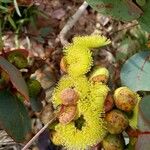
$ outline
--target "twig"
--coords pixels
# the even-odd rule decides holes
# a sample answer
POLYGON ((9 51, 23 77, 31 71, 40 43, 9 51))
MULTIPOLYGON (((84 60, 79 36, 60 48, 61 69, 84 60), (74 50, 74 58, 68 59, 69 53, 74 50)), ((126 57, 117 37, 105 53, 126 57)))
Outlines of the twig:
POLYGON ((72 17, 70 18, 61 31, 58 36, 58 39, 56 39, 60 41, 62 45, 66 45, 68 42, 65 38, 65 37, 67 33, 75 24, 79 19, 86 9, 88 5, 88 3, 86 1, 84 2, 83 3, 72 17))
POLYGON ((48 122, 35 136, 21 149, 23 150, 27 150, 32 144, 39 136, 39 135, 45 131, 45 129, 47 129, 50 124, 56 119, 56 114, 55 117, 48 122))
POLYGON ((136 22, 128 26, 122 27, 122 28, 115 31, 109 34, 115 34, 124 30, 129 29, 138 25, 140 25, 136 22))

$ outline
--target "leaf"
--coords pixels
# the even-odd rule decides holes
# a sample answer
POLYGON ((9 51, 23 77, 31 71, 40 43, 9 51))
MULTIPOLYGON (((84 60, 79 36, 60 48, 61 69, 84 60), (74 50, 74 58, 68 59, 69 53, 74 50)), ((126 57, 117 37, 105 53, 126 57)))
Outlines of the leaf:
POLYGON ((142 28, 148 32, 150 32, 150 20, 149 22, 150 14, 150 8, 149 10, 150 6, 150 0, 147 0, 146 3, 142 8, 144 12, 144 13, 138 20, 138 21, 142 28))
POLYGON ((150 95, 148 95, 144 97, 140 103, 140 108, 139 106, 140 112, 140 121, 139 119, 140 123, 139 121, 140 127, 140 129, 144 131, 145 131, 149 130, 150 132, 150 95))
POLYGON ((19 17, 20 16, 21 18, 21 14, 16 0, 13 0, 16 11, 19 17))
POLYGON ((23 77, 22 76, 21 72, 13 65, 7 61, 7 60, 0 56, 0 67, 7 72, 13 85, 21 95, 23 95, 26 100, 29 100, 29 96, 27 86, 25 81, 23 77))
POLYGON ((16 25, 14 21, 10 15, 8 15, 8 20, 14 29, 15 31, 17 29, 16 25))
POLYGON ((6 90, 2 90, 4 91, 0 91, 0 122, 2 125, 6 130, 11 137, 15 139, 15 141, 20 142, 24 141, 31 130, 31 121, 29 117, 26 109, 22 102, 19 100, 8 91, 6 90))
POLYGON ((139 129, 141 132, 141 133, 138 137, 138 139, 136 143, 135 150, 149 150, 150 148, 150 142, 149 144, 150 138, 150 125, 148 121, 150 121, 150 116, 147 116, 150 114, 149 110, 150 106, 150 95, 146 96, 141 100, 139 110, 140 110, 139 113, 138 125, 139 129))
POLYGON ((1 0, 2 3, 11 3, 13 1, 11 0, 1 0))
POLYGON ((135 150, 150 150, 150 134, 143 134, 139 135, 135 148, 135 150))
POLYGON ((129 21, 139 18, 143 12, 142 11, 135 3, 130 0, 116 0, 118 1, 114 0, 115 1, 109 0, 87 0, 87 1, 92 8, 104 15, 112 16, 114 18, 118 20, 127 21, 129 21))
POLYGON ((3 12, 8 12, 9 11, 8 8, 4 7, 5 6, 0 5, 0 10, 5 11, 3 12))
POLYGON ((150 63, 149 59, 150 53, 149 51, 143 51, 134 55, 128 59, 122 67, 121 72, 121 81, 122 85, 127 86, 133 90, 136 91, 150 91, 150 63))

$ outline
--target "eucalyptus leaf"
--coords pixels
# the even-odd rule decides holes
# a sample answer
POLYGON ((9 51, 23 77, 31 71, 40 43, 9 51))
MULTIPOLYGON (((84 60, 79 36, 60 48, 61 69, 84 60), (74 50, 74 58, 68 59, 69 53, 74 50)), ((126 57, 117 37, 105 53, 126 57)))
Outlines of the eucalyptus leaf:
POLYGON ((128 59, 122 67, 121 72, 121 81, 122 85, 127 86, 133 90, 136 91, 150 91, 150 63, 149 59, 150 53, 149 51, 143 51, 138 53, 137 53, 128 59))
POLYGON ((0 120, 1 124, 3 127, 14 140, 18 142, 21 142, 25 140, 27 136, 31 131, 31 121, 28 115, 28 113, 25 107, 21 101, 15 96, 10 92, 6 90, 2 90, 4 91, 0 91, 0 120))
POLYGON ((23 95, 26 100, 29 100, 29 95, 26 83, 23 77, 22 76, 21 72, 13 65, 4 58, 0 56, 0 66, 3 70, 7 72, 10 78, 10 82, 11 81, 13 85, 21 95, 23 95))
POLYGON ((142 11, 133 1, 129 0, 116 0, 118 1, 114 0, 115 1, 111 0, 87 0, 88 4, 94 9, 104 15, 107 15, 112 17, 118 20, 126 21, 130 21, 136 19, 140 17, 142 13, 142 11))

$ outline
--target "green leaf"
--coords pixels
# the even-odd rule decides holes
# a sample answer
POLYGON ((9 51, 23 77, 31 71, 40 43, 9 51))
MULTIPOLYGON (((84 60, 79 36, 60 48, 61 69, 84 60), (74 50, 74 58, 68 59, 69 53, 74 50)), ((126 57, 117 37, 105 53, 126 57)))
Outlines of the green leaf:
POLYGON ((134 55, 128 59, 122 67, 121 72, 121 81, 122 85, 127 86, 133 90, 136 91, 150 91, 150 63, 149 59, 150 53, 149 51, 143 51, 134 55))
POLYGON ((8 15, 8 20, 12 26, 15 30, 17 29, 16 25, 14 21, 10 15, 8 15))
POLYGON ((147 0, 146 3, 142 8, 144 11, 143 15, 138 19, 138 21, 142 28, 148 32, 150 32, 150 19, 149 21, 150 15, 150 8, 149 10, 150 6, 150 0, 147 0))
POLYGON ((29 99, 28 89, 25 81, 23 77, 22 76, 21 72, 13 65, 7 61, 7 60, 0 56, 0 67, 7 72, 13 85, 18 91, 20 94, 24 96, 26 100, 30 100, 29 99))
POLYGON ((0 5, 0 9, 3 13, 6 12, 9 12, 8 8, 4 7, 5 6, 0 5), (3 11, 4 11, 4 12, 3 12, 3 11))
POLYGON ((19 9, 18 4, 16 0, 13 0, 16 11, 19 17, 20 16, 21 18, 21 14, 19 9))
POLYGON ((145 131, 150 131, 150 95, 148 95, 144 97, 140 103, 140 108, 139 106, 140 111, 139 126, 140 130, 145 131))
POLYGON ((1 0, 2 3, 11 3, 13 1, 11 0, 1 0))
POLYGON ((130 21, 136 19, 140 17, 142 13, 142 11, 135 3, 130 0, 113 0, 115 1, 109 0, 87 0, 87 1, 92 8, 104 15, 112 16, 113 18, 124 21, 130 21))
POLYGON ((143 133, 139 135, 138 138, 135 149, 138 150, 149 150, 150 148, 150 142, 149 144, 150 138, 150 116, 148 116, 150 113, 149 114, 150 102, 150 95, 146 96, 141 100, 141 102, 139 108, 139 113, 138 124, 139 130, 143 133))
POLYGON ((4 91, 0 91, 0 121, 5 130, 6 130, 11 137, 15 139, 15 141, 20 142, 24 141, 26 138, 29 132, 31 132, 31 121, 29 117, 26 109, 22 102, 15 97, 17 96, 13 96, 9 91, 3 90, 4 91))

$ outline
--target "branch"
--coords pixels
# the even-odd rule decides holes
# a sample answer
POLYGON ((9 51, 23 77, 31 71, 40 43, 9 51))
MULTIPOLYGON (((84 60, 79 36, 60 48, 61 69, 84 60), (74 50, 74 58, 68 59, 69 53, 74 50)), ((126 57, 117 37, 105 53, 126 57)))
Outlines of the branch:
POLYGON ((63 28, 58 36, 58 39, 56 39, 60 41, 62 45, 66 45, 68 42, 65 38, 65 37, 68 32, 75 24, 79 19, 86 9, 88 5, 88 3, 86 1, 84 2, 83 3, 72 17, 71 17, 63 28))
POLYGON ((55 121, 56 117, 57 118, 55 114, 55 117, 48 122, 35 136, 21 149, 23 150, 27 150, 32 144, 39 136, 40 134, 44 132, 53 121, 55 121))

